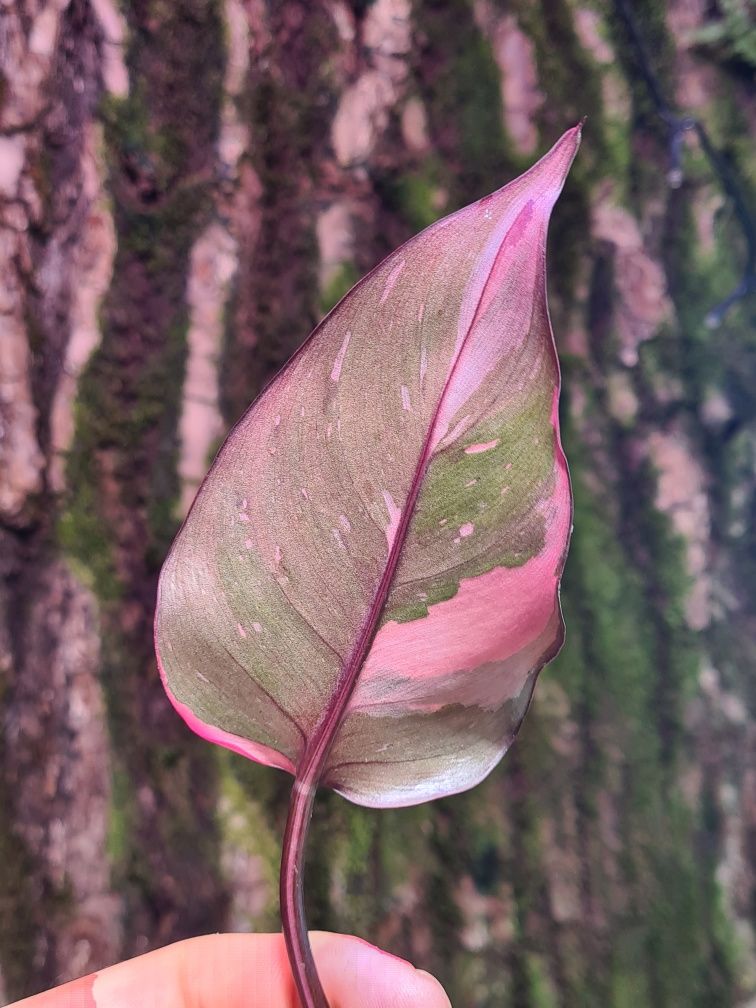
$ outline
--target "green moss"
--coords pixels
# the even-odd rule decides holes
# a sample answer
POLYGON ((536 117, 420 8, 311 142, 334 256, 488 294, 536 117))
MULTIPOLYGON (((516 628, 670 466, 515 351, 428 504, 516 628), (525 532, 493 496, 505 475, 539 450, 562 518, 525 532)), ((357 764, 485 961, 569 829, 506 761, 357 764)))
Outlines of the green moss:
POLYGON ((693 42, 704 51, 712 54, 720 62, 730 64, 747 72, 756 70, 756 28, 748 3, 744 0, 720 0, 717 11, 718 17, 714 17, 693 35, 693 42))
MULTIPOLYGON (((633 479, 633 522, 642 545, 617 536, 612 518, 586 487, 580 474, 588 463, 578 445, 571 445, 576 512, 574 537, 564 583, 564 604, 569 641, 548 674, 567 688, 581 727, 584 762, 580 772, 577 806, 583 836, 595 834, 600 796, 609 793, 620 811, 624 852, 621 863, 628 906, 609 927, 616 943, 608 971, 592 976, 592 986, 608 982, 606 997, 610 1004, 649 1003, 668 1006, 705 1003, 703 991, 710 989, 701 972, 707 940, 710 875, 707 880, 693 854, 696 824, 675 786, 684 705, 695 678, 696 664, 682 610, 688 585, 681 542, 671 532, 668 519, 653 509, 653 474, 633 479), (619 767, 596 735, 598 726, 622 761, 619 767)), ((591 865, 591 886, 604 886, 598 865, 591 865)), ((630 500, 629 488, 613 489, 611 497, 618 500, 630 500)), ((590 959, 581 969, 588 983, 590 959)))
POLYGON ((605 133, 604 112, 601 94, 601 71, 592 58, 582 47, 575 32, 573 11, 565 0, 543 0, 535 3, 517 1, 514 5, 515 14, 521 27, 534 46, 539 85, 545 91, 545 100, 535 117, 540 133, 539 151, 545 149, 566 128, 587 117, 582 145, 553 214, 549 240, 549 281, 551 289, 567 310, 573 305, 580 264, 589 255, 590 215, 590 192, 598 177, 610 173, 613 166, 607 156, 608 145, 605 133))
MULTIPOLYGON (((503 185, 530 165, 532 158, 518 153, 506 133, 503 122, 500 73, 488 41, 478 29, 466 0, 451 3, 426 0, 416 4, 415 20, 426 42, 426 57, 418 74, 435 149, 441 152, 443 163, 432 159, 386 186, 388 205, 397 208, 413 229, 425 226, 441 214, 435 195, 442 189, 448 190, 447 209, 455 209, 503 185)), ((554 140, 564 128, 588 114, 585 142, 554 213, 550 239, 550 285, 566 309, 573 304, 577 273, 589 236, 590 185, 609 168, 605 158, 606 143, 601 112, 600 75, 577 41, 568 4, 550 2, 536 5, 516 4, 516 15, 535 46, 539 78, 559 98, 560 122, 552 122, 554 103, 546 102, 540 115, 541 147, 554 140)))
POLYGON ((428 176, 429 172, 417 172, 407 174, 398 180, 396 202, 398 208, 412 230, 419 232, 427 227, 438 218, 439 190, 428 176))
MULTIPOLYGON (((660 726, 660 689, 675 683, 668 702, 676 709, 668 713, 671 719, 680 721, 683 682, 693 680, 696 669, 682 615, 683 601, 690 584, 684 570, 683 543, 671 533, 668 519, 647 503, 642 510, 639 501, 652 499, 653 489, 650 473, 646 487, 635 473, 633 502, 634 524, 640 545, 625 541, 624 547, 634 552, 626 555, 609 520, 582 486, 578 465, 575 486, 576 527, 565 582, 565 606, 578 611, 573 626, 585 627, 585 658, 594 665, 589 674, 602 684, 602 707, 607 700, 616 704, 615 714, 622 710, 629 730, 640 734, 636 740, 627 739, 642 766, 652 767, 660 755, 661 742, 655 730, 660 726), (653 571, 644 564, 644 558, 653 556, 653 571), (662 654, 666 659, 663 670, 660 666, 662 654)), ((614 489, 618 499, 629 499, 630 487, 614 489)))
MULTIPOLYGON (((401 841, 390 833, 381 811, 356 806, 333 794, 323 791, 318 794, 313 820, 311 840, 308 846, 307 875, 308 921, 311 927, 323 927, 370 936, 392 904, 397 881, 384 854, 401 841)), ((418 847, 413 840, 409 850, 418 847)))
MULTIPOLYGON (((631 6, 627 5, 631 12, 634 24, 642 43, 652 71, 663 94, 670 95, 674 93, 672 70, 674 63, 674 46, 667 28, 664 8, 654 0, 637 0, 631 6)), ((639 61, 637 52, 626 22, 620 15, 618 4, 606 9, 606 22, 616 54, 631 92, 634 117, 641 120, 647 128, 656 128, 660 133, 663 128, 657 117, 657 112, 644 75, 644 69, 639 61)))
POLYGON ((419 232, 437 220, 445 202, 443 186, 444 171, 436 157, 430 156, 425 158, 419 167, 394 175, 377 176, 374 181, 375 187, 380 199, 388 211, 398 214, 406 224, 410 233, 419 232))
POLYGON ((263 802, 250 796, 231 764, 239 760, 239 756, 221 748, 217 753, 221 777, 220 793, 221 803, 220 813, 224 826, 224 834, 231 843, 260 858, 265 867, 268 881, 274 888, 277 881, 280 856, 280 843, 277 833, 268 822, 263 802))
POLYGON ((133 402, 125 410, 122 396, 128 376, 123 369, 124 346, 108 346, 107 322, 103 348, 95 354, 81 379, 75 410, 77 436, 67 463, 69 494, 58 523, 58 539, 84 582, 91 585, 102 600, 111 603, 122 597, 123 588, 116 570, 111 529, 96 488, 101 479, 118 474, 106 471, 113 463, 127 468, 141 459, 151 485, 146 502, 135 486, 133 500, 125 499, 124 504, 144 511, 149 535, 143 545, 149 570, 158 570, 175 530, 175 504, 179 491, 176 469, 177 445, 175 432, 179 412, 185 353, 186 313, 182 307, 159 352, 152 356, 133 384, 133 402), (143 450, 144 439, 157 437, 157 450, 147 456, 143 450))
POLYGON ((318 249, 312 205, 312 184, 318 184, 317 174, 327 157, 326 153, 337 97, 333 55, 340 45, 335 23, 327 9, 309 4, 296 30, 287 33, 283 50, 277 33, 271 40, 265 60, 253 61, 242 114, 251 124, 255 141, 250 152, 262 189, 260 231, 252 258, 242 252, 239 276, 234 294, 234 325, 227 328, 221 370, 221 385, 225 390, 223 406, 227 420, 232 424, 306 337, 320 316, 321 298, 318 281, 318 249), (256 334, 254 353, 244 333, 250 330, 256 334))
POLYGON ((135 159, 134 170, 140 161, 144 164, 149 154, 154 148, 151 136, 148 105, 145 99, 144 84, 134 87, 128 97, 118 97, 107 92, 101 98, 99 110, 101 120, 105 128, 107 157, 112 171, 118 170, 120 157, 135 159))
POLYGON ((34 912, 39 895, 29 891, 28 880, 33 877, 34 867, 32 855, 21 839, 12 829, 10 810, 14 807, 12 798, 0 777, 0 805, 5 812, 0 819, 0 962, 7 995, 13 1000, 28 996, 30 992, 30 978, 34 977, 38 932, 34 912))
POLYGON ((529 987, 529 1004, 534 1008, 559 1008, 560 1003, 559 998, 548 972, 548 968, 542 957, 535 955, 528 955, 526 959, 526 965, 529 987))
POLYGON ((429 911, 430 926, 436 958, 432 968, 446 988, 451 999, 458 1001, 462 993, 463 972, 459 969, 460 955, 459 937, 465 920, 453 890, 466 874, 468 865, 466 824, 471 803, 469 795, 461 795, 451 799, 444 799, 437 804, 429 826, 424 899, 429 911))
POLYGON ((345 809, 345 815, 348 826, 348 834, 350 839, 346 864, 349 872, 358 877, 362 876, 366 865, 373 850, 375 834, 376 816, 365 812, 356 806, 348 804, 345 809))
POLYGON ((112 745, 113 781, 107 845, 115 882, 125 896, 126 926, 150 934, 156 906, 180 908, 173 931, 175 937, 220 922, 218 834, 213 820, 214 766, 211 755, 187 740, 176 720, 157 735, 148 727, 156 716, 148 698, 157 685, 144 679, 153 661, 149 632, 157 573, 175 530, 177 431, 186 352, 187 311, 185 289, 191 246, 205 222, 212 202, 208 182, 215 153, 223 64, 218 3, 203 0, 181 0, 176 4, 129 8, 130 42, 127 54, 131 84, 128 99, 106 98, 101 107, 117 244, 112 283, 101 307, 102 340, 80 379, 75 414, 75 436, 67 467, 68 494, 58 528, 61 546, 101 600, 102 679, 112 745), (135 794, 153 795, 161 816, 150 816, 135 794), (189 877, 193 877, 197 898, 187 899, 189 877))
MULTIPOLYGON (((628 188, 633 156, 631 145, 632 134, 628 129, 628 122, 623 114, 615 114, 609 110, 604 111, 604 130, 605 170, 606 176, 612 179, 615 185, 614 194, 618 202, 629 204, 629 192, 628 188)), ((615 66, 604 69, 604 74, 616 78, 616 86, 620 88, 625 86, 624 80, 615 66)), ((586 138, 590 141, 590 126, 586 124, 586 138)))
POLYGON ((321 292, 320 301, 321 315, 327 314, 357 282, 361 278, 356 266, 353 262, 345 262, 340 264, 337 271, 321 292))
POLYGON ((501 879, 501 856, 496 843, 498 838, 496 833, 486 837, 482 830, 475 830, 472 838, 471 855, 471 874, 477 890, 485 894, 494 893, 501 879))
POLYGON ((111 799, 108 820, 106 843, 107 854, 111 864, 122 864, 127 854, 129 846, 129 837, 134 825, 134 817, 133 798, 128 777, 124 767, 116 763, 111 776, 111 799))
POLYGON ((574 12, 567 0, 541 0, 531 3, 514 0, 514 9, 519 25, 534 45, 539 84, 545 90, 545 101, 535 115, 543 135, 556 133, 587 116, 594 158, 603 154, 602 102, 599 70, 591 55, 584 50, 576 33, 574 12), (555 122, 555 109, 558 109, 559 121, 555 122))
MULTIPOLYGON (((77 492, 70 497, 67 505, 60 513, 57 529, 57 538, 78 580, 92 589, 103 602, 116 602, 122 595, 122 586, 116 573, 108 526, 99 511, 93 486, 87 480, 76 483, 77 492)), ((68 478, 73 478, 82 461, 75 452, 68 468, 68 478)))
POLYGON ((441 152, 446 170, 446 184, 449 194, 448 209, 455 209, 500 187, 524 167, 523 159, 514 152, 503 126, 499 72, 488 41, 476 26, 469 3, 464 0, 424 0, 415 4, 414 22, 426 41, 427 58, 419 71, 420 89, 428 113, 429 125, 435 148, 441 152))
POLYGON ((615 1008, 635 1008, 639 1005, 653 1004, 646 974, 642 968, 643 958, 643 930, 637 923, 633 926, 628 923, 617 935, 610 957, 611 979, 611 1005, 615 1008))
MULTIPOLYGON (((741 273, 745 256, 741 231, 731 207, 715 221, 715 243, 711 251, 702 252, 695 225, 692 200, 685 193, 672 197, 664 248, 665 265, 678 324, 663 352, 662 362, 668 366, 674 365, 684 384, 686 403, 693 410, 704 400, 707 389, 727 387, 733 380, 737 382, 742 368, 742 348, 752 342, 748 303, 737 304, 729 314, 723 327, 714 333, 706 324, 707 314, 735 287, 741 273), (730 349, 722 352, 724 342, 730 349)), ((701 162, 699 178, 707 178, 707 170, 701 162)), ((717 460, 712 456, 709 461, 716 467, 717 460)))
POLYGON ((549 288, 565 312, 569 312, 575 302, 581 263, 587 260, 590 229, 590 199, 591 187, 595 179, 595 172, 587 161, 591 127, 586 127, 588 137, 580 151, 567 179, 561 196, 556 206, 549 226, 548 249, 549 288))
POLYGON ((225 750, 219 750, 217 754, 220 770, 218 814, 219 826, 224 845, 234 850, 239 850, 256 859, 256 870, 260 872, 262 882, 266 885, 268 900, 264 910, 247 924, 252 930, 279 929, 277 891, 278 871, 280 859, 280 839, 263 802, 252 795, 242 782, 233 765, 241 758, 225 750))

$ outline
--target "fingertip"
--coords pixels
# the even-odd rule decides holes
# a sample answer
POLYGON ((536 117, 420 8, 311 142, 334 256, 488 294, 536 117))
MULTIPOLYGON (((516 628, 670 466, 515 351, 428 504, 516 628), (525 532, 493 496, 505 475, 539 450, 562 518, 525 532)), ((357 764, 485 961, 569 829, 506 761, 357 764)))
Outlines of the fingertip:
POLYGON ((427 1008, 451 1008, 451 1002, 443 987, 437 978, 430 973, 424 970, 416 970, 416 975, 422 982, 423 988, 420 995, 421 998, 420 1003, 427 1008))
POLYGON ((349 936, 321 933, 317 933, 312 936, 313 952, 331 1008, 431 1008, 450 1008, 450 1002, 440 983, 430 974, 360 939, 349 936))

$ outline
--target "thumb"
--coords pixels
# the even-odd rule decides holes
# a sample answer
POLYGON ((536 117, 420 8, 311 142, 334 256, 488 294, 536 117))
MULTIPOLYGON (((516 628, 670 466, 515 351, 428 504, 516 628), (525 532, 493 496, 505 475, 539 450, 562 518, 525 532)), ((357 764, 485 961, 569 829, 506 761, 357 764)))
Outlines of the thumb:
MULTIPOLYGON (((314 958, 331 1008, 451 1008, 450 1002, 439 982, 427 972, 417 970, 408 962, 391 955, 358 938, 327 933, 313 933, 311 937, 314 958)), ((298 1005, 295 997, 292 1005, 298 1005)))
MULTIPOLYGON (((147 1008, 299 1008, 281 934, 217 934, 186 940, 112 967, 18 1003, 10 1008, 133 1008, 134 1004, 147 1008)), ((435 978, 359 939, 336 934, 315 933, 311 936, 313 952, 330 1008, 450 1008, 449 1000, 435 978)))

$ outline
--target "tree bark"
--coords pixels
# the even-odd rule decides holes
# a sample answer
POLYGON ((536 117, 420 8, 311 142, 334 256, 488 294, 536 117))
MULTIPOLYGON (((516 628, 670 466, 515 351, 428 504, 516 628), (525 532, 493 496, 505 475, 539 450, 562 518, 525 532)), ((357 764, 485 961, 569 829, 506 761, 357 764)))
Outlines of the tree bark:
POLYGON ((289 781, 191 737, 162 696, 150 632, 160 562, 223 434, 341 293, 394 246, 440 215, 505 183, 585 114, 584 145, 555 215, 550 253, 550 304, 564 371, 563 420, 575 491, 575 533, 563 589, 568 643, 543 677, 517 744, 487 781, 468 794, 414 809, 373 812, 324 794, 317 799, 308 868, 310 925, 357 932, 437 973, 456 1005, 478 1008, 730 1007, 756 998, 756 688, 756 367, 753 296, 737 300, 714 329, 705 320, 739 282, 754 247, 755 43, 744 3, 633 0, 371 0, 173 0, 12 0, 4 8, 0 94, 0 746, 0 1004, 184 936, 226 928, 278 928, 275 884, 289 781), (672 113, 696 117, 714 146, 714 163, 672 113), (684 141, 682 183, 674 176, 676 139, 684 141))

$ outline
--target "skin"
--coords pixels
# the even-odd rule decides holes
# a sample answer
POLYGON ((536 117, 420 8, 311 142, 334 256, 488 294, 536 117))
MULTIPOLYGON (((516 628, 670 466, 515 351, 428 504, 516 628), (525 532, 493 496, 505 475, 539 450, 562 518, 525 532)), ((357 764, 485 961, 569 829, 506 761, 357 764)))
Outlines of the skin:
MULTIPOLYGON (((12 1008, 132 1008, 137 1004, 146 1008, 299 1008, 281 934, 215 934, 182 941, 16 1003, 12 1008)), ((452 1008, 440 984, 429 974, 354 937, 324 933, 312 933, 311 940, 315 960, 331 1008, 452 1008)))

